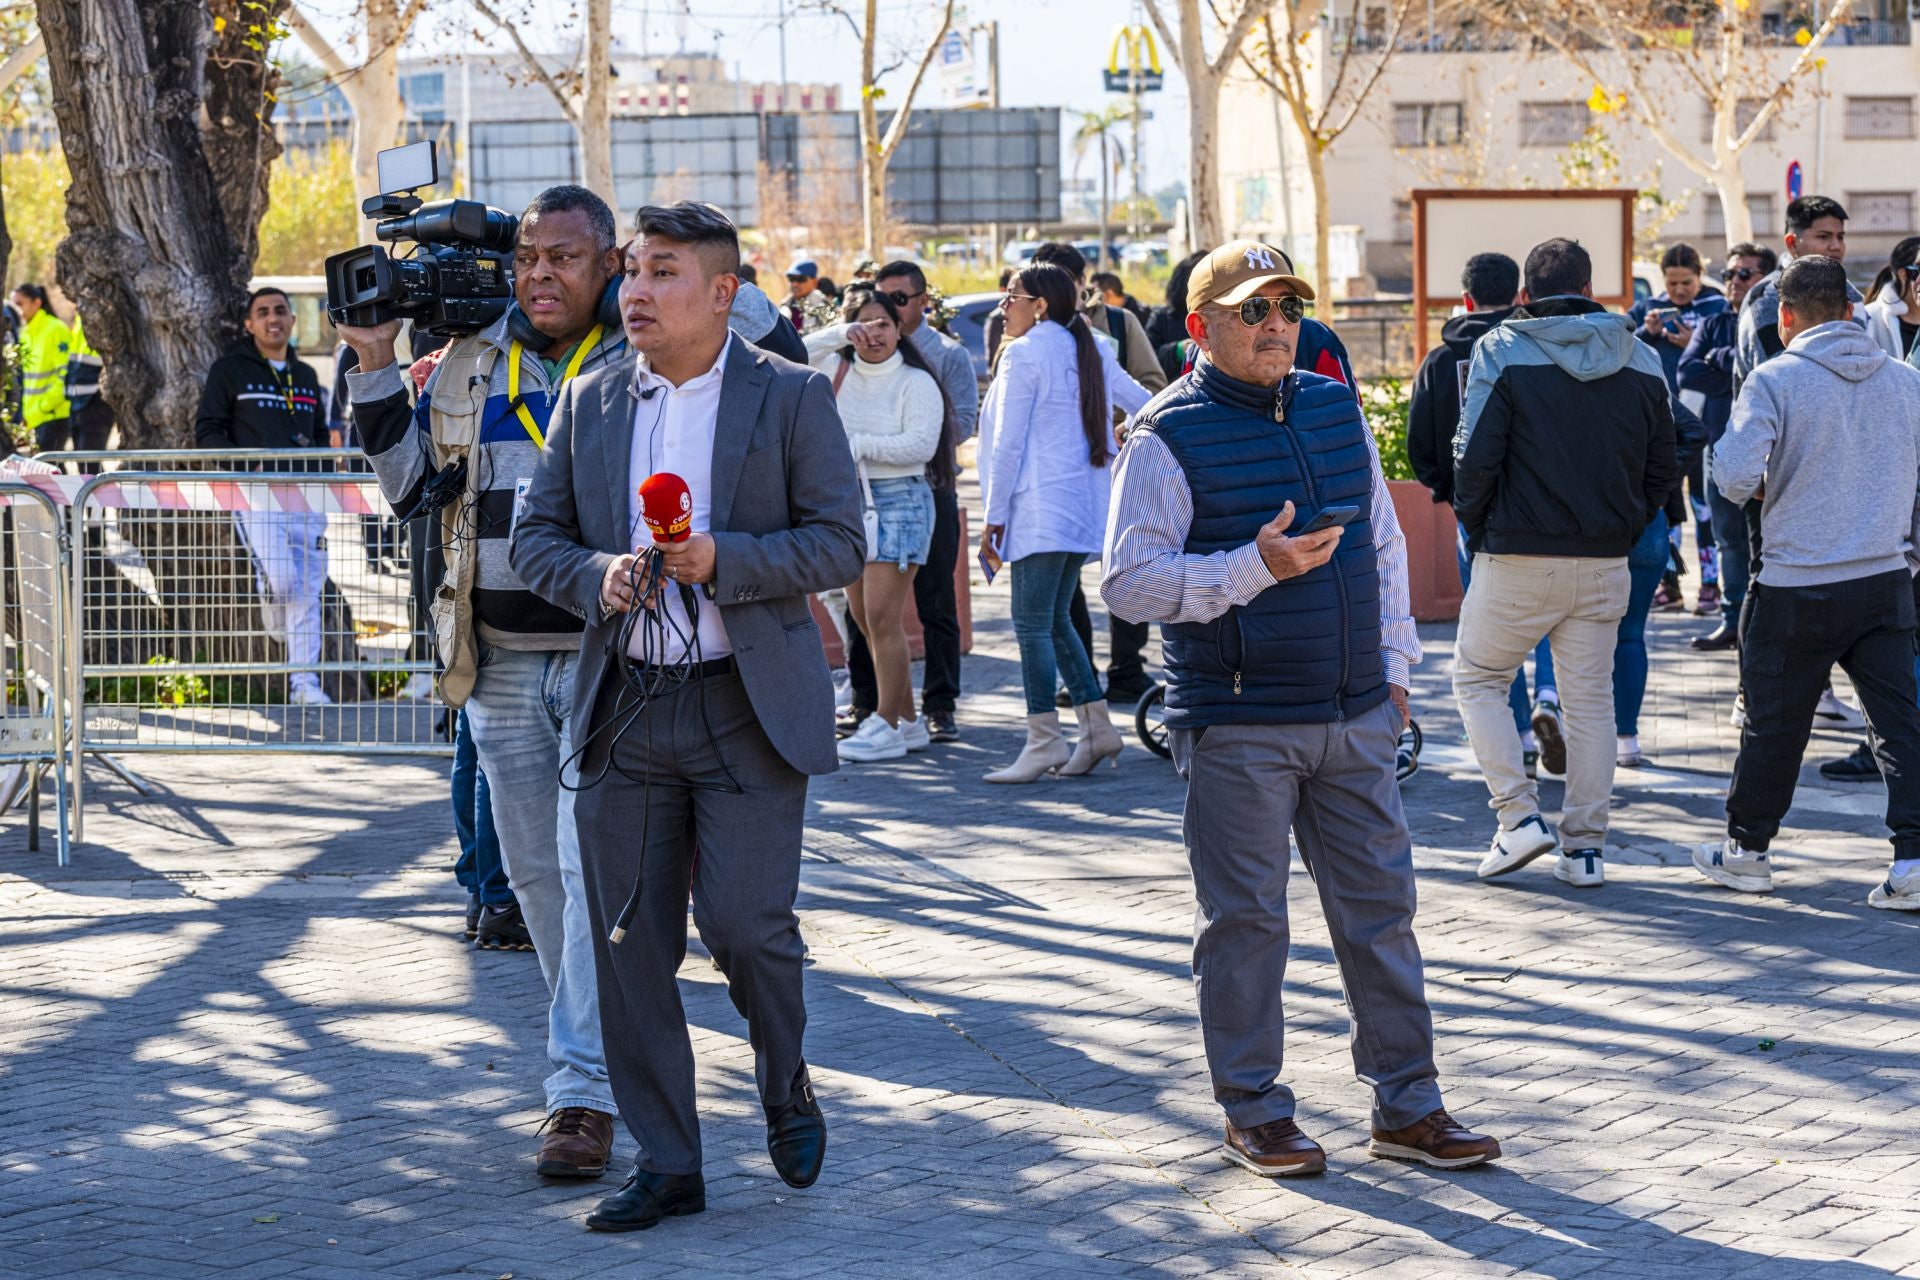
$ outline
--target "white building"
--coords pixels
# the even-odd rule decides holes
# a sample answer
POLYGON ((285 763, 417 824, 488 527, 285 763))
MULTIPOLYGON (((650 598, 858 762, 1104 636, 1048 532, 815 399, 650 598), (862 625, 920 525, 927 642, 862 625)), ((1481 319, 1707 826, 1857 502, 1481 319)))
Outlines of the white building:
MULTIPOLYGON (((1339 244, 1350 227, 1364 239, 1367 280, 1353 280, 1350 292, 1410 289, 1412 224, 1408 192, 1415 187, 1562 187, 1571 145, 1596 125, 1619 160, 1619 185, 1657 189, 1670 199, 1689 193, 1685 209, 1659 232, 1663 242, 1689 241, 1711 260, 1726 245, 1717 195, 1626 114, 1595 115, 1587 104, 1596 86, 1563 59, 1462 29, 1416 34, 1396 54, 1361 117, 1328 153, 1329 221, 1339 244)), ((1870 273, 1897 240, 1920 229, 1915 101, 1920 94, 1920 57, 1905 0, 1861 0, 1862 19, 1836 32, 1826 49, 1823 96, 1812 76, 1742 158, 1756 237, 1779 248, 1788 164, 1802 163, 1805 191, 1838 198, 1851 214, 1849 264, 1870 273)), ((1222 210, 1233 232, 1283 242, 1298 260, 1313 257, 1313 203, 1301 142, 1282 103, 1243 71, 1222 93, 1222 210)), ((1684 139, 1704 146, 1710 130, 1706 101, 1675 84, 1669 121, 1684 139)), ((1796 53, 1785 24, 1770 21, 1782 68, 1796 53)), ((1487 247, 1520 256, 1527 247, 1490 243, 1487 247)), ((1328 32, 1315 38, 1322 56, 1328 32)))
MULTIPOLYGON (((839 110, 839 89, 827 84, 740 81, 730 78, 722 58, 706 54, 638 55, 616 52, 613 57, 612 114, 616 117, 781 112, 823 112, 839 110)), ((470 102, 473 122, 558 118, 558 107, 550 90, 528 71, 522 60, 508 54, 401 59, 400 88, 411 118, 428 123, 460 119, 462 102, 470 102)), ((557 76, 574 64, 571 56, 557 55, 542 61, 557 76)))

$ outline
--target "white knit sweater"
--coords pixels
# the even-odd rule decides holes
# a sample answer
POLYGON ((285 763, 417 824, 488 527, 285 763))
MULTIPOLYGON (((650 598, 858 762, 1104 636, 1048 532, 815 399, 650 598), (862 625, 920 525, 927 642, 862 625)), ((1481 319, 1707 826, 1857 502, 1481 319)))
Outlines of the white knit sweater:
MULTIPOLYGON (((854 357, 837 396, 839 413, 855 460, 865 463, 870 480, 921 476, 939 444, 944 408, 938 384, 927 372, 906 365, 898 351, 885 361, 873 364, 854 357)), ((840 367, 839 345, 816 341, 822 334, 808 335, 810 363, 832 379, 840 367)))

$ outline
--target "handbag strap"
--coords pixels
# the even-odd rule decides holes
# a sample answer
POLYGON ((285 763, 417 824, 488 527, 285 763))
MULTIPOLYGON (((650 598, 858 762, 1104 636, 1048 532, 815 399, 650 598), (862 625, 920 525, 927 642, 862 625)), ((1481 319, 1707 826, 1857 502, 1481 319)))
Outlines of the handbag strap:
MULTIPOLYGON (((871 510, 876 508, 864 460, 856 460, 856 471, 862 490, 865 509, 871 510)), ((833 378, 832 387, 836 399, 851 367, 851 362, 843 356, 833 378)))
POLYGON ((851 367, 851 362, 843 356, 832 380, 832 390, 836 400, 851 367))

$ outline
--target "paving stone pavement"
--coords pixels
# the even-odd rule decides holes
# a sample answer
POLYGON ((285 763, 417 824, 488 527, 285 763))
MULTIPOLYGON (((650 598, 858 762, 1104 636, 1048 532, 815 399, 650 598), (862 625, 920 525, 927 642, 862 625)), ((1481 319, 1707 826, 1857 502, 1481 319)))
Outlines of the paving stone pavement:
MULTIPOLYGON (((682 975, 700 1063, 710 1211, 631 1237, 589 1236, 579 1219, 614 1183, 542 1186, 530 1173, 540 1114, 544 992, 530 955, 472 953, 461 941, 442 763, 338 758, 142 758, 160 794, 145 798, 101 772, 73 867, 26 851, 22 815, 0 817, 0 1277, 881 1277, 1217 1276, 1826 1278, 1920 1273, 1920 1028, 1911 1009, 1920 921, 1867 910, 1863 899, 1887 856, 1878 786, 1839 791, 1808 772, 1780 848, 1779 892, 1761 899, 1710 889, 1685 865, 1688 842, 1713 837, 1735 738, 1724 723, 1733 664, 1683 649, 1699 622, 1660 616, 1644 740, 1659 767, 1622 774, 1608 887, 1575 892, 1539 864, 1495 886, 1472 877, 1491 820, 1445 693, 1450 629, 1429 627, 1415 705, 1429 738, 1425 769, 1404 786, 1423 898, 1419 925, 1449 1107, 1506 1145, 1501 1165, 1447 1174, 1368 1159, 1366 1089, 1353 1078, 1338 978, 1307 877, 1294 876, 1289 1061, 1303 1125, 1329 1148, 1327 1176, 1272 1184, 1221 1163, 1186 965, 1193 906, 1179 841, 1181 790, 1169 765, 1135 747, 1093 779, 994 789, 977 778, 1015 750, 1019 691, 1003 590, 976 594, 980 651, 967 663, 962 745, 825 779, 813 789, 801 919, 811 949, 809 1054, 833 1129, 827 1174, 808 1192, 787 1190, 768 1168, 743 1027, 697 949, 682 975)), ((1851 745, 1820 734, 1815 755, 1851 745)))

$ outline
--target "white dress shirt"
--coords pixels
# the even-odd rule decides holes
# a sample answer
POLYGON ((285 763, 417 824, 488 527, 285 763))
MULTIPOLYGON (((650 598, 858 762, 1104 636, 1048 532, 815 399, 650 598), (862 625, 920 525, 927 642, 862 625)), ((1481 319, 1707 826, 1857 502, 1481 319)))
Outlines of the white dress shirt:
MULTIPOLYGON (((635 412, 630 450, 629 514, 631 543, 638 551, 654 544, 643 521, 638 489, 646 478, 661 471, 676 474, 686 481, 692 498, 691 533, 711 532, 712 466, 718 413, 726 362, 734 338, 729 334, 712 368, 677 387, 651 371, 643 354, 637 358, 633 382, 635 412)), ((692 588, 698 611, 698 652, 691 651, 692 626, 680 588, 669 582, 660 611, 667 623, 667 645, 664 655, 647 651, 656 626, 636 626, 628 654, 639 662, 675 664, 716 659, 733 653, 720 610, 700 586, 692 588)))
MULTIPOLYGON (((1192 520, 1192 491, 1185 474, 1164 441, 1150 431, 1131 434, 1117 464, 1105 541, 1102 595, 1111 610, 1132 622, 1206 622, 1250 601, 1276 583, 1254 542, 1208 556, 1184 552, 1192 520)), ((1423 655, 1411 611, 1406 546, 1375 447, 1369 435, 1371 480, 1370 514, 1379 580, 1383 670, 1386 682, 1404 689, 1410 687, 1410 669, 1423 655)))

